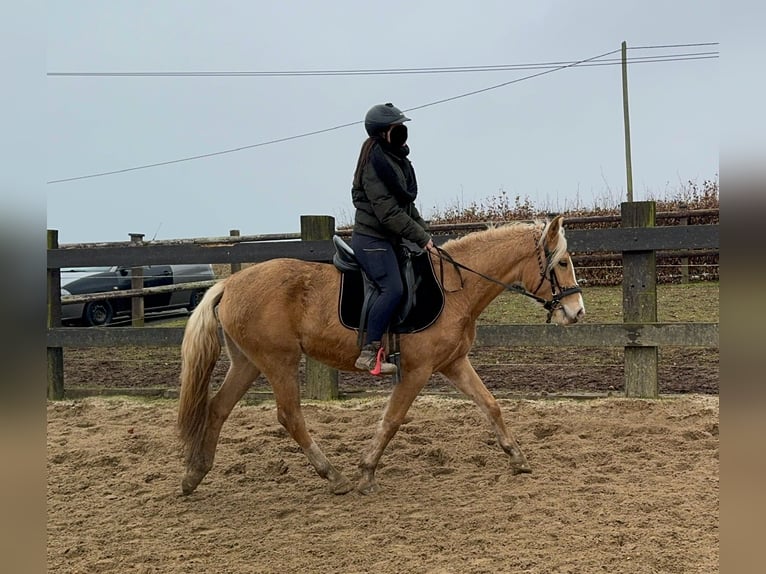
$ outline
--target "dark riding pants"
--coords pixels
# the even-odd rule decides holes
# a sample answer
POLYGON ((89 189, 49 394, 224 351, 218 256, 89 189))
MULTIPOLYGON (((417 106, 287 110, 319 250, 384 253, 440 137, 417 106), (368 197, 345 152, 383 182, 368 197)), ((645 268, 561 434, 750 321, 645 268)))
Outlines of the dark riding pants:
POLYGON ((383 334, 386 330, 393 315, 401 301, 404 291, 395 248, 390 241, 362 234, 352 233, 351 245, 356 257, 365 273, 377 286, 380 293, 370 309, 366 328, 365 345, 375 341, 381 341, 383 334))

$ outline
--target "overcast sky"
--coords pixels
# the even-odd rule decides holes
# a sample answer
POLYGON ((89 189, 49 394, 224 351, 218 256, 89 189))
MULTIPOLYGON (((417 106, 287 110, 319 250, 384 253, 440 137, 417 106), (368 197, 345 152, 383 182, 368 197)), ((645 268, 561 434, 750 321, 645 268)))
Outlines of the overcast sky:
MULTIPOLYGON (((352 222, 350 186, 358 151, 365 136, 362 120, 370 105, 389 101, 408 111, 411 153, 419 181, 418 204, 424 215, 496 196, 501 190, 552 210, 620 203, 626 192, 621 73, 620 65, 570 67, 525 80, 545 69, 419 74, 244 76, 59 76, 55 73, 176 72, 276 72, 467 67, 581 61, 618 49, 602 60, 618 58, 622 40, 632 47, 719 42, 719 3, 711 0, 622 2, 608 0, 513 2, 504 0, 358 2, 152 1, 110 2, 72 0, 47 4, 47 182, 121 170, 131 171, 47 184, 47 227, 59 230, 59 242, 125 241, 133 231, 157 239, 221 236, 236 228, 243 234, 298 232, 301 214, 329 214, 339 226, 352 222), (217 155, 144 169, 132 168, 208 154, 217 155), (277 143, 268 142, 354 123, 350 126, 277 143)), ((635 200, 667 196, 686 182, 717 178, 719 155, 719 59, 630 64, 629 92, 635 200)), ((717 51, 719 46, 629 49, 631 59, 717 51)))

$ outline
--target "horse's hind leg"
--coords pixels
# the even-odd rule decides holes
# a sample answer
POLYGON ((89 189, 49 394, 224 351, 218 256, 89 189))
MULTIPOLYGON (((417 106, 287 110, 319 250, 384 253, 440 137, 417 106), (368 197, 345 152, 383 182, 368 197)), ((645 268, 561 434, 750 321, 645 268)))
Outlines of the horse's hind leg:
POLYGON ((300 388, 298 382, 298 363, 300 359, 300 353, 297 357, 283 358, 276 356, 269 356, 269 366, 263 368, 273 390, 277 408, 277 418, 280 423, 300 446, 320 477, 327 479, 331 490, 335 494, 345 494, 353 488, 349 480, 332 465, 308 432, 300 405, 300 388))
POLYGON ((453 384, 456 388, 473 400, 481 409, 491 424, 501 447, 511 458, 512 470, 514 474, 532 471, 518 444, 507 429, 503 421, 498 403, 483 383, 466 356, 459 359, 441 371, 453 384))
POLYGON ((182 481, 182 492, 190 495, 213 466, 214 459, 221 428, 236 404, 242 397, 260 373, 259 369, 241 352, 231 340, 226 337, 227 350, 231 363, 222 385, 218 391, 208 402, 208 413, 201 456, 189 461, 186 474, 182 481))

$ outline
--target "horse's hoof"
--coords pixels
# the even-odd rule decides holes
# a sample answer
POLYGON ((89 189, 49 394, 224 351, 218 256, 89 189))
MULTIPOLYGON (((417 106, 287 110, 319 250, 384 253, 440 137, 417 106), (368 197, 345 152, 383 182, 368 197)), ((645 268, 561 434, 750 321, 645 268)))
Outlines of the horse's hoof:
POLYGON ((205 475, 204 473, 194 472, 188 472, 182 480, 181 484, 181 488, 183 495, 188 495, 192 493, 201 482, 205 475))
POLYGON ((360 494, 367 495, 377 494, 381 490, 376 481, 361 481, 357 486, 357 490, 360 494))
POLYGON ((346 478, 341 476, 340 478, 331 483, 330 487, 333 494, 340 495, 344 495, 353 490, 353 484, 346 478))
POLYGON ((525 463, 518 465, 514 465, 511 467, 512 475, 531 473, 532 471, 531 467, 525 462, 525 463))

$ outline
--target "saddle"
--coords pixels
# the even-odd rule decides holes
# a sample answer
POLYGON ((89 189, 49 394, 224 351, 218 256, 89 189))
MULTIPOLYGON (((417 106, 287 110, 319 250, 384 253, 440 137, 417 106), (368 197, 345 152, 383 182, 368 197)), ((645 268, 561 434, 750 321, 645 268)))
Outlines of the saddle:
MULTIPOLYGON (((404 287, 404 294, 401 302, 391 321, 388 330, 389 334, 414 333, 425 329, 434 323, 444 308, 444 294, 435 274, 431 260, 426 252, 415 252, 403 245, 398 256, 404 287)), ((377 287, 362 270, 351 247, 339 236, 333 235, 335 250, 333 258, 334 265, 342 274, 338 308, 340 321, 345 327, 359 331, 359 346, 363 341, 365 328, 370 307, 379 294, 377 287)))

